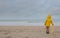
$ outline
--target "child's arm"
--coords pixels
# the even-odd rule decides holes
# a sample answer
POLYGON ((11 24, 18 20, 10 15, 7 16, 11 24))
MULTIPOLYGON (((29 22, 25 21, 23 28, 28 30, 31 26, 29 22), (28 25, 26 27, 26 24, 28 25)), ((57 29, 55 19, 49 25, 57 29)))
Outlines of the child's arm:
POLYGON ((46 24, 47 19, 44 24, 45 26, 46 24))
POLYGON ((54 25, 51 19, 52 28, 53 27, 54 29, 54 25))

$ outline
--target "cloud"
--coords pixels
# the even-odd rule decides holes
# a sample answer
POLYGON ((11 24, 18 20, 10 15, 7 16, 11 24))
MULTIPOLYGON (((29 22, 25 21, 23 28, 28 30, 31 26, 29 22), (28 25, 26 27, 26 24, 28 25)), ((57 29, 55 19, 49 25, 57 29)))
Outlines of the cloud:
POLYGON ((8 18, 12 17, 10 18, 18 18, 16 17, 21 18, 43 18, 43 16, 45 16, 49 14, 50 13, 55 15, 58 11, 59 14, 60 10, 59 0, 0 0, 0 17, 4 18, 4 17, 8 18))

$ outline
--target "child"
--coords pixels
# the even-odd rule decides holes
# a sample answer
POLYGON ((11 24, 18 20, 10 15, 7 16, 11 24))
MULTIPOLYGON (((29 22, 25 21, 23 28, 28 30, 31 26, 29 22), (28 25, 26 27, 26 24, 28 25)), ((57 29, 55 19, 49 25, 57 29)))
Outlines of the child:
MULTIPOLYGON (((50 25, 51 23, 53 28, 54 28, 54 25, 51 18, 51 15, 48 15, 46 20, 45 23, 46 29, 46 33, 49 34, 49 31, 50 25)), ((52 30, 53 30, 54 29, 52 29, 52 30)))

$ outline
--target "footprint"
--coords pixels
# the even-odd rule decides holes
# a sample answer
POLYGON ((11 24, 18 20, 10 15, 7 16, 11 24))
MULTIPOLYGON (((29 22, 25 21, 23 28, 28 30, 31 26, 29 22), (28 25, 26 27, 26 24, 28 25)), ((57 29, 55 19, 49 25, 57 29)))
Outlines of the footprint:
POLYGON ((4 33, 4 35, 8 35, 10 33, 5 32, 7 33, 4 33))
POLYGON ((11 36, 7 36, 6 38, 11 38, 11 36))
POLYGON ((30 38, 27 36, 25 37, 23 38, 30 38))

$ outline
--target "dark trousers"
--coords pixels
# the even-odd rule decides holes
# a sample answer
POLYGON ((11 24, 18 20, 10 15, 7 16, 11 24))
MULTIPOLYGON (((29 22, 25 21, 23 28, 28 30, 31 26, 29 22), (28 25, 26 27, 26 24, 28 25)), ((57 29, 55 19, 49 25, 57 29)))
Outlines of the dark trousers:
POLYGON ((49 26, 46 26, 46 33, 49 34, 49 26))

